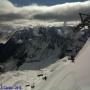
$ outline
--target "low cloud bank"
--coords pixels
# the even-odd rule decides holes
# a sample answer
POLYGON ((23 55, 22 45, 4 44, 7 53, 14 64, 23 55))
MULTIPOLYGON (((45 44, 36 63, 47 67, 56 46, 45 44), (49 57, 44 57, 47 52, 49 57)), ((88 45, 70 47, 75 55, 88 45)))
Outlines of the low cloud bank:
POLYGON ((0 22, 3 21, 1 22, 6 21, 10 21, 22 19, 25 20, 39 20, 40 23, 40 20, 45 21, 45 20, 48 21, 58 22, 61 21, 59 22, 66 21, 70 21, 79 20, 79 16, 78 13, 81 12, 86 13, 90 13, 90 1, 81 2, 67 3, 61 4, 50 6, 46 6, 34 5, 36 4, 28 6, 18 7, 13 4, 8 0, 0 0, 0 22))

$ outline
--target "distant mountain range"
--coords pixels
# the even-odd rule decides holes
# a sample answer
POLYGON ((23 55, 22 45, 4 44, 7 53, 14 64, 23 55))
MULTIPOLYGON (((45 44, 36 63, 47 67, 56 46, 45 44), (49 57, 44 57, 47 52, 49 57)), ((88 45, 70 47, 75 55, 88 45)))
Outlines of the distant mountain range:
POLYGON ((25 28, 22 30, 17 30, 5 44, 0 44, 0 71, 6 71, 10 70, 17 69, 25 62, 39 62, 46 59, 44 58, 48 58, 47 59, 53 55, 52 52, 56 54, 55 59, 59 58, 60 59, 66 56, 71 56, 75 57, 79 51, 83 46, 87 40, 90 35, 90 34, 89 30, 82 31, 74 32, 73 27, 72 27, 66 26, 68 27, 43 27, 25 28))

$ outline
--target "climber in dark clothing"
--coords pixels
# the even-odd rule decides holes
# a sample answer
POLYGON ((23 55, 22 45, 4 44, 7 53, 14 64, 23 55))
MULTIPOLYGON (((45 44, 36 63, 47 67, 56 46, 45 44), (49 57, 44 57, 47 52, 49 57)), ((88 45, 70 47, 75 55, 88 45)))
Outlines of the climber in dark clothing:
POLYGON ((44 79, 42 80, 47 80, 47 76, 46 76, 42 78, 44 79))
POLYGON ((75 62, 75 59, 73 55, 71 55, 72 64, 73 63, 75 62))

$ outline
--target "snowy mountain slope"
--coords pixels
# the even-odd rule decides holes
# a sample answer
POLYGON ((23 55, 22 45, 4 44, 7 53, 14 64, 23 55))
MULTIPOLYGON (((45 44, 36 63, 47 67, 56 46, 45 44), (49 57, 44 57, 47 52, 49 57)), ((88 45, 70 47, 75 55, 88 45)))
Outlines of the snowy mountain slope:
POLYGON ((90 52, 90 38, 87 43, 83 49, 81 50, 80 54, 77 59, 75 64, 71 67, 73 71, 75 71, 77 78, 79 82, 78 83, 82 88, 82 90, 89 90, 90 88, 90 69, 89 71, 90 67, 89 63, 90 61, 90 54, 89 56, 90 52))
MULTIPOLYGON (((4 74, 1 75, 0 78, 1 81, 0 82, 2 85, 9 86, 14 86, 14 87, 18 85, 20 85, 22 88, 22 90, 85 90, 90 90, 90 74, 89 70, 90 66, 89 64, 90 60, 89 61, 90 55, 89 56, 90 50, 90 39, 89 39, 83 48, 79 53, 77 57, 76 56, 76 60, 75 63, 72 63, 66 59, 68 58, 66 57, 57 61, 56 63, 52 64, 45 68, 41 70, 32 70, 20 71, 8 72, 4 74), (40 74, 44 74, 42 75, 47 76, 47 80, 46 81, 42 79, 43 77, 44 76, 37 77, 39 76, 36 76, 40 74), (36 86, 32 89, 31 86, 31 85, 35 85, 36 86)), ((43 66, 46 63, 42 63, 43 66)), ((37 67, 35 64, 34 67, 36 66, 37 67)))
POLYGON ((70 63, 66 65, 65 63, 63 68, 60 67, 60 65, 58 65, 55 71, 49 76, 48 77, 47 81, 45 81, 47 82, 43 81, 36 86, 34 90, 43 90, 41 89, 46 90, 90 90, 90 70, 89 72, 90 67, 89 62, 90 62, 89 58, 90 58, 89 52, 90 54, 90 38, 87 43, 80 52, 78 57, 77 58, 75 63, 74 64, 70 63))
POLYGON ((31 86, 32 88, 35 84, 35 87, 32 89, 35 90, 45 90, 88 90, 90 89, 89 84, 90 80, 89 79, 89 55, 90 39, 88 40, 89 36, 90 38, 90 34, 89 30, 74 32, 72 28, 70 27, 38 27, 36 28, 29 28, 18 31, 16 31, 8 41, 4 44, 0 44, 0 72, 2 73, 0 76, 0 85, 6 86, 8 87, 10 86, 14 88, 15 87, 19 85, 22 89, 23 90, 32 90, 31 86), (75 59, 75 63, 71 63, 70 59, 69 61, 68 58, 69 56, 73 56, 75 59), (46 76, 47 76, 47 80, 46 81, 42 79, 46 76), (87 40, 87 44, 86 42, 87 40))

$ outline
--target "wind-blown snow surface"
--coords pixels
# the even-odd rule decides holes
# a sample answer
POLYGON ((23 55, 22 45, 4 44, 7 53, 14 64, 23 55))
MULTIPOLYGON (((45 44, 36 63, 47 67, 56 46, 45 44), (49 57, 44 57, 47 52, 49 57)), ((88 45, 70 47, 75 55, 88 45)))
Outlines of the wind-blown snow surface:
MULTIPOLYGON (((89 52, 90 54, 90 38, 85 45, 76 58, 76 59, 75 63, 72 63, 66 59, 68 58, 66 57, 61 60, 59 60, 55 63, 41 70, 36 70, 38 71, 33 70, 17 71, 12 72, 8 72, 4 74, 3 73, 0 77, 0 84, 7 86, 15 86, 20 85, 22 88, 22 90, 31 90, 29 89, 33 90, 29 87, 34 84, 35 86, 36 87, 32 89, 35 90, 90 90, 90 70, 89 72, 90 67, 89 62, 90 62, 89 58, 90 58, 89 52), (46 75, 47 77, 47 81, 42 80, 42 76, 40 77, 36 76, 39 74, 40 74, 43 73, 45 77, 46 75), (27 87, 26 86, 26 85, 31 85, 27 87)), ((46 63, 41 64, 43 65, 46 63)))

